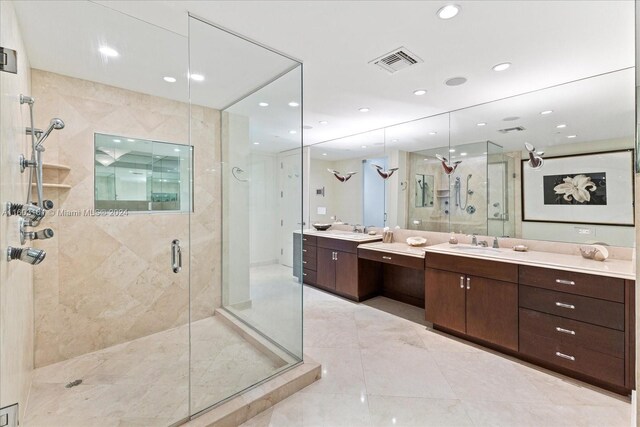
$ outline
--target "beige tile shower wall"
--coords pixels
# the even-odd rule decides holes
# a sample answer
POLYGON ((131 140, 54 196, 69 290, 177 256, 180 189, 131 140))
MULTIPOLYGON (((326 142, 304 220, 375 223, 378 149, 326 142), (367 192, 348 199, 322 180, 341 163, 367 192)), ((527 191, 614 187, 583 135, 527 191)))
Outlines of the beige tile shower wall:
POLYGON ((94 207, 94 132, 98 132, 184 144, 189 143, 189 105, 179 102, 38 70, 32 70, 32 84, 37 107, 36 127, 45 127, 51 117, 61 117, 66 123, 65 129, 52 133, 46 144, 45 161, 68 165, 72 169, 67 173, 58 173, 59 182, 71 185, 71 190, 45 190, 45 197, 54 200, 57 215, 46 219, 46 226, 54 228, 55 238, 39 243, 48 253, 47 260, 35 271, 35 363, 38 367, 147 335, 186 323, 189 319, 189 268, 191 273, 192 321, 210 316, 220 304, 220 248, 219 127, 219 111, 196 106, 191 107, 192 141, 194 148, 194 212, 191 218, 191 262, 188 266, 189 215, 177 213, 130 213, 126 216, 97 217, 82 212, 94 207), (170 271, 170 244, 174 237, 183 241, 185 268, 179 275, 170 271))
MULTIPOLYGON (((33 303, 32 270, 38 268, 16 261, 7 263, 3 257, 0 261, 0 407, 18 403, 23 414, 30 385, 33 364, 33 303)), ((9 201, 24 203, 26 199, 27 183, 27 175, 20 173, 16 160, 20 154, 28 152, 29 142, 23 129, 29 125, 29 110, 27 105, 19 105, 19 94, 30 95, 30 74, 29 65, 12 2, 8 1, 0 1, 0 40, 3 47, 18 50, 18 74, 0 73, 0 199, 2 203, 9 201)), ((3 215, 0 218, 0 250, 4 253, 7 245, 20 246, 17 218, 3 215)))

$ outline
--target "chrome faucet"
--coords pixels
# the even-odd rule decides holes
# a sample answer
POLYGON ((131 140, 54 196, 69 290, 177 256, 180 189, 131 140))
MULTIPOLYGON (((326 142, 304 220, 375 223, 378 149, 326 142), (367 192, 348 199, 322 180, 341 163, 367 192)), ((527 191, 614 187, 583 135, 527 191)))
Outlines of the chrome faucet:
POLYGON ((474 234, 468 235, 466 236, 471 236, 472 238, 471 245, 476 246, 478 245, 477 236, 475 233, 474 234))
POLYGON ((478 246, 484 247, 488 247, 488 242, 485 240, 483 240, 478 242, 478 246))
POLYGON ((362 225, 358 224, 354 224, 353 226, 353 230, 352 231, 356 233, 364 233, 363 228, 362 230, 362 225))
POLYGON ((492 247, 498 249, 496 248, 500 248, 499 243, 498 237, 496 235, 494 238, 492 247))

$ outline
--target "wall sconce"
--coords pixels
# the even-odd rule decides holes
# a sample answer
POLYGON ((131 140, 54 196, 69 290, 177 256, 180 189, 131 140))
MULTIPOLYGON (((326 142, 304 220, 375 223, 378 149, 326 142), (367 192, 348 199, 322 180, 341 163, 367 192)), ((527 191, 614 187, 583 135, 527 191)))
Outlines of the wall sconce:
POLYGON ((436 158, 441 162, 443 168, 446 175, 451 175, 462 161, 460 160, 453 162, 453 164, 449 164, 449 163, 448 159, 439 154, 436 154, 436 158))
POLYGON ((535 147, 531 144, 525 141, 525 148, 528 152, 529 159, 528 164, 532 169, 539 169, 544 165, 544 160, 542 157, 545 153, 542 151, 536 151, 535 147))
POLYGON ((337 180, 343 183, 349 180, 353 175, 357 174, 357 172, 348 172, 347 174, 343 175, 338 171, 330 169, 326 169, 335 176, 337 180))
POLYGON ((376 169, 377 173, 381 176, 383 180, 386 180, 392 176, 395 171, 399 169, 398 167, 389 169, 390 170, 384 170, 384 168, 376 164, 370 164, 376 169))

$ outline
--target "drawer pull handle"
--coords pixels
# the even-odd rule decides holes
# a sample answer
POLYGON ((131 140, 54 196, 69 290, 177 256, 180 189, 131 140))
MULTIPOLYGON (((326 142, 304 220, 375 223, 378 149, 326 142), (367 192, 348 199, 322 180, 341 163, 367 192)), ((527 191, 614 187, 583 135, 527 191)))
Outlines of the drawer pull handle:
POLYGON ((305 249, 304 249, 301 251, 305 253, 308 251, 305 249))
POLYGON ((570 309, 575 309, 575 306, 571 304, 567 304, 559 302, 556 302, 555 305, 559 307, 570 309))
POLYGON ((307 276, 307 273, 303 273, 303 276, 307 276))
POLYGON ((559 332, 572 335, 576 335, 575 331, 566 329, 559 327, 555 327, 556 331, 559 332))
POLYGON ((575 357, 573 356, 567 355, 560 352, 555 352, 556 356, 563 358, 568 360, 575 361, 575 357))
POLYGON ((391 260, 392 258, 393 257, 386 256, 382 256, 383 259, 387 260, 391 260))
POLYGON ((470 286, 471 278, 469 277, 467 277, 466 282, 467 280, 467 284, 466 289, 469 290, 470 290, 470 286))
POLYGON ((571 286, 575 285, 575 281, 560 279, 555 279, 556 283, 566 285, 571 285, 571 286))
POLYGON ((460 288, 463 288, 464 290, 464 276, 460 276, 460 288))
POLYGON ((307 261, 303 261, 303 264, 307 264, 307 261))
POLYGON ((307 241, 307 239, 305 238, 301 239, 304 241, 307 241))

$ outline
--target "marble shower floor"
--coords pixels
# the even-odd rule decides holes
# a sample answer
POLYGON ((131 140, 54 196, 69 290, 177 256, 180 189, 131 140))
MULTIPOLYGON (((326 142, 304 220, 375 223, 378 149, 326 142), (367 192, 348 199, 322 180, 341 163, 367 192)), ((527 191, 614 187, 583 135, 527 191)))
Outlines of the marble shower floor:
POLYGON ((614 426, 630 426, 631 406, 627 400, 567 378, 552 374, 428 329, 423 322, 424 310, 381 297, 357 304, 305 286, 304 291, 304 353, 322 364, 323 378, 245 423, 243 427, 289 427, 320 426, 334 427, 385 426, 614 426))
MULTIPOLYGON (((26 412, 26 419, 20 424, 27 427, 58 427, 167 426, 187 417, 189 412, 189 337, 186 325, 34 370, 26 412), (82 378, 82 384, 66 389, 66 383, 82 378)), ((273 374, 282 367, 253 346, 216 316, 192 323, 192 389, 191 393, 192 411, 197 412, 273 374)))

